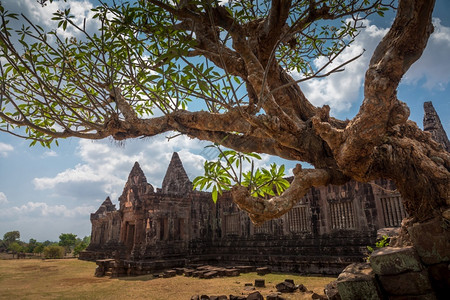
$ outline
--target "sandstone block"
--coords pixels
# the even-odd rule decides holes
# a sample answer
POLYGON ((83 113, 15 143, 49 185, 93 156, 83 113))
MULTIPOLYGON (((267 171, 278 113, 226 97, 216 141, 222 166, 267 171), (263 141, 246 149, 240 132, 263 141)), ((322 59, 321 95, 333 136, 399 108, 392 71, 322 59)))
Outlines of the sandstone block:
POLYGON ((265 287, 265 280, 263 279, 255 279, 255 287, 265 287))
POLYGON ((266 296, 266 300, 285 300, 285 298, 280 295, 276 293, 270 293, 270 294, 266 296))
POLYGON ((254 272, 256 269, 256 267, 252 266, 236 266, 236 269, 240 270, 241 273, 245 273, 254 272))
POLYGON ((337 288, 337 283, 338 282, 334 281, 325 286, 324 291, 325 295, 327 296, 329 300, 341 300, 341 298, 339 292, 337 288))
POLYGON ((184 268, 174 268, 175 272, 176 270, 176 275, 183 275, 184 271, 184 268))
POLYGON ((441 217, 437 217, 427 222, 421 223, 416 223, 407 228, 414 246, 419 256, 423 262, 428 265, 440 263, 441 262, 450 261, 450 230, 441 217))
POLYGON ((393 275, 385 275, 379 276, 379 280, 384 290, 391 295, 417 295, 424 294, 428 293, 431 289, 431 285, 428 277, 428 273, 425 269, 420 272, 409 272, 401 274, 393 275))
POLYGON ((293 279, 285 279, 285 282, 289 282, 293 284, 295 284, 293 279))
POLYGON ((217 276, 218 274, 218 272, 214 271, 209 271, 209 272, 202 274, 204 275, 199 278, 209 279, 217 276))
POLYGON ((338 276, 337 283, 337 287, 340 295, 342 299, 355 299, 376 300, 381 299, 381 295, 380 290, 375 278, 375 275, 371 267, 366 263, 355 263, 357 264, 352 264, 346 267, 342 273, 338 276))
POLYGON ((295 291, 296 289, 295 285, 293 283, 286 281, 279 283, 276 286, 277 291, 283 293, 291 293, 295 291))
POLYGON ((240 296, 230 295, 229 298, 231 300, 246 300, 246 297, 240 296))
POLYGON ((210 296, 210 300, 226 300, 229 298, 225 295, 222 295, 218 296, 210 296))
POLYGON ((430 280, 437 297, 441 299, 447 298, 450 294, 450 263, 440 263, 442 264, 431 265, 428 269, 430 280))
MULTIPOLYGON (((419 295, 415 295, 397 296, 391 296, 390 295, 389 300, 436 300, 436 296, 432 293, 428 293, 428 294, 419 295)), ((446 299, 444 298, 443 298, 441 299, 446 299)))
POLYGON ((300 284, 295 287, 301 292, 305 292, 309 291, 307 289, 303 284, 300 284))
POLYGON ((260 292, 256 291, 251 293, 247 296, 247 300, 264 300, 264 298, 261 294, 260 292))
POLYGON ((404 272, 413 271, 422 271, 422 265, 419 257, 413 247, 409 246, 409 247, 400 248, 388 247, 382 248, 374 251, 370 258, 370 264, 374 272, 379 275, 388 275, 399 274, 404 272))
POLYGON ((105 271, 104 267, 99 265, 100 266, 97 266, 95 270, 95 275, 93 276, 97 277, 101 277, 105 275, 105 271))
POLYGON ((311 296, 311 299, 322 300, 327 300, 327 296, 323 295, 320 295, 314 292, 311 296))
POLYGON ((166 278, 175 277, 176 275, 176 271, 174 270, 166 270, 168 271, 164 271, 163 277, 166 278))
POLYGON ((256 271, 258 275, 265 275, 271 272, 270 268, 266 267, 260 267, 262 268, 257 268, 256 271))
POLYGON ((240 272, 238 269, 226 269, 225 271, 225 275, 228 276, 239 276, 240 272))

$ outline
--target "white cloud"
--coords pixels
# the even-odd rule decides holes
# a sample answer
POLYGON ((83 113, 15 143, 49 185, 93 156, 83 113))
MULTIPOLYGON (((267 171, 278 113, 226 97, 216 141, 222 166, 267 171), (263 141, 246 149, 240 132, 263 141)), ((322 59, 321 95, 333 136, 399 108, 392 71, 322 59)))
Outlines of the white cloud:
MULTIPOLYGON (((64 11, 65 9, 70 8, 71 15, 73 15, 72 21, 81 28, 86 24, 86 31, 92 33, 99 27, 99 22, 96 20, 92 20, 94 13, 90 10, 94 7, 90 1, 86 0, 57 1, 50 3, 47 1, 46 6, 42 7, 36 0, 19 0, 9 1, 4 1, 3 5, 8 11, 16 13, 23 13, 30 21, 43 27, 45 31, 54 30, 57 28, 58 21, 52 20, 53 14, 58 10, 64 11)), ((63 38, 75 36, 76 37, 82 37, 82 33, 70 26, 68 26, 66 32, 59 28, 57 31, 61 36, 63 38)), ((19 28, 22 26, 15 20, 11 27, 19 28)))
MULTIPOLYGON (((378 27, 365 20, 364 22, 366 26, 362 31, 353 44, 343 52, 339 58, 327 69, 330 69, 361 53, 365 50, 363 56, 347 65, 344 72, 337 73, 323 79, 313 79, 300 84, 305 94, 312 103, 317 106, 328 104, 332 109, 331 113, 336 113, 348 111, 353 105, 361 101, 360 97, 361 89, 363 85, 365 72, 374 50, 383 36, 387 33, 388 29, 378 27)), ((422 56, 410 69, 404 76, 402 83, 414 85, 423 80, 423 87, 430 89, 437 89, 444 90, 448 85, 450 81, 450 61, 447 54, 450 53, 450 27, 444 27, 439 19, 434 19, 435 30, 429 40, 427 47, 422 56)), ((325 62, 321 59, 318 59, 314 62, 317 67, 325 62)), ((299 74, 292 73, 294 77, 299 79, 299 74)))
POLYGON ((156 187, 160 187, 172 155, 172 151, 177 151, 191 180, 202 173, 204 158, 195 152, 200 152, 206 143, 183 136, 176 137, 167 142, 166 136, 172 133, 142 140, 131 140, 120 146, 108 140, 96 141, 80 140, 77 152, 81 159, 81 163, 72 168, 67 169, 52 177, 35 178, 33 182, 36 189, 41 190, 51 190, 55 196, 65 196, 86 201, 105 199, 107 195, 116 200, 121 193, 130 171, 136 161, 138 161, 146 176, 148 182, 156 187))
MULTIPOLYGON (((326 72, 364 52, 361 57, 345 66, 345 71, 337 73, 322 79, 312 79, 300 84, 301 87, 305 94, 312 103, 317 106, 321 106, 326 104, 330 106, 333 112, 337 112, 348 111, 353 104, 360 101, 359 97, 360 89, 363 83, 364 75, 373 52, 379 42, 386 33, 388 29, 379 28, 371 23, 367 19, 364 22, 365 27, 350 47, 346 48, 342 53, 331 65, 326 68, 326 72)), ((319 68, 326 63, 322 57, 314 61, 315 66, 319 68)), ((292 73, 295 78, 299 79, 299 74, 292 73)))
POLYGON ((39 216, 43 217, 54 216, 60 216, 69 218, 73 218, 79 216, 84 216, 88 215, 96 209, 94 206, 80 206, 72 208, 69 208, 64 205, 50 205, 46 203, 42 202, 28 202, 20 206, 14 206, 6 209, 0 210, 0 217, 7 217, 16 216, 18 217, 27 215, 30 216, 39 216))
POLYGON ((54 157, 58 156, 57 152, 56 152, 52 150, 49 150, 43 153, 43 157, 54 157))
POLYGON ((9 153, 10 152, 14 150, 14 147, 11 145, 4 143, 0 142, 0 157, 6 157, 9 153))
POLYGON ((449 57, 450 49, 450 27, 447 27, 441 24, 441 20, 437 18, 433 18, 433 23, 435 27, 433 34, 431 35, 426 48, 421 58, 414 64, 411 67, 405 75, 404 79, 404 83, 414 85, 423 79, 423 87, 430 90, 435 89, 444 90, 448 85, 450 81, 450 61, 449 57))
POLYGON ((0 192, 0 205, 5 204, 9 203, 8 202, 6 195, 2 192, 0 192))

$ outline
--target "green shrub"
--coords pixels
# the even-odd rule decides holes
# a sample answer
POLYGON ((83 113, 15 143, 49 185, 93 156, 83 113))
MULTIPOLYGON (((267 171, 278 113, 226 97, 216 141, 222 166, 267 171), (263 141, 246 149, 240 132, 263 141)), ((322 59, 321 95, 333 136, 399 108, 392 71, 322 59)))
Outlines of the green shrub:
POLYGON ((389 245, 390 239, 390 237, 383 235, 381 239, 377 240, 377 241, 375 244, 376 249, 370 246, 367 246, 367 248, 369 252, 368 256, 365 258, 369 263, 370 259, 370 255, 377 249, 390 246, 389 245))
POLYGON ((65 253, 65 251, 64 247, 55 245, 53 245, 45 247, 43 252, 45 258, 63 258, 65 253))

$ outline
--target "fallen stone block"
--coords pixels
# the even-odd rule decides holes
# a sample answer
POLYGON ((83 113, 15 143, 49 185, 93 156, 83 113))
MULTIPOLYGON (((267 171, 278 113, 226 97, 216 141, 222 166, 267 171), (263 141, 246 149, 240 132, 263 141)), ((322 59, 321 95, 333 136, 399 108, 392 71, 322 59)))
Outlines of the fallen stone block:
POLYGON ((245 273, 254 272, 256 271, 256 267, 252 266, 236 266, 236 269, 240 270, 241 273, 245 273))
MULTIPOLYGON (((435 300, 437 299, 435 295, 432 293, 427 293, 429 294, 417 295, 413 295, 395 296, 391 296, 390 295, 389 300, 435 300)), ((445 299, 447 298, 443 298, 441 299, 445 299)))
POLYGON ((303 284, 300 284, 295 287, 301 292, 305 292, 309 291, 307 289, 303 284))
POLYGON ((276 293, 270 293, 270 294, 266 296, 266 300, 286 300, 286 298, 285 298, 280 295, 276 293))
POLYGON ((391 275, 387 275, 379 276, 379 280, 384 290, 391 295, 414 295, 427 294, 431 289, 431 284, 426 270, 419 272, 409 272, 401 274, 391 275))
POLYGON ((210 300, 226 300, 229 298, 225 295, 222 295, 218 296, 210 296, 210 300))
POLYGON ((220 276, 224 276, 226 275, 225 273, 226 269, 224 268, 215 268, 213 269, 212 270, 212 271, 216 271, 218 275, 218 276, 222 277, 220 276))
POLYGON ((311 299, 320 300, 328 300, 327 296, 324 295, 320 295, 314 292, 313 292, 311 296, 311 299))
POLYGON ((285 279, 285 282, 289 282, 293 284, 295 284, 293 279, 285 279))
POLYGON ((239 276, 240 272, 238 269, 226 269, 225 271, 225 275, 228 276, 239 276))
POLYGON ((265 287, 265 280, 263 279, 255 279, 255 287, 265 287))
POLYGON ((427 222, 419 223, 415 223, 407 228, 409 234, 412 242, 422 262, 428 265, 435 264, 442 262, 450 261, 450 230, 446 226, 444 219, 441 217, 437 217, 427 222))
POLYGON ((200 298, 200 300, 210 300, 210 297, 207 295, 201 295, 200 298))
POLYGON ((385 247, 374 251, 370 257, 370 264, 375 274, 380 275, 391 275, 398 274, 411 271, 417 272, 423 269, 420 259, 415 250, 412 246, 400 248, 389 247, 385 247))
POLYGON ((433 289, 439 299, 444 299, 450 295, 450 263, 441 263, 435 265, 429 266, 428 271, 433 289))
POLYGON ((329 300, 341 300, 341 298, 339 292, 337 288, 337 283, 338 282, 334 281, 325 286, 324 291, 325 295, 327 296, 329 300))
POLYGON ((229 300, 246 300, 246 297, 242 296, 238 296, 230 295, 229 298, 229 300))
POLYGON ((176 271, 174 270, 166 270, 168 271, 164 271, 163 277, 166 278, 175 277, 176 275, 176 271))
POLYGON ((201 273, 199 277, 201 278, 208 279, 215 277, 218 275, 218 272, 214 271, 206 271, 206 272, 202 274, 201 273))
POLYGON ((174 268, 174 269, 176 273, 176 275, 183 275, 184 271, 184 268, 174 268))
POLYGON ((247 296, 247 300, 264 300, 264 298, 261 294, 260 292, 256 291, 252 293, 251 293, 247 296))
POLYGON ((337 287, 340 295, 342 299, 354 299, 377 300, 382 299, 380 289, 375 278, 375 275, 371 267, 366 263, 356 263, 348 266, 344 269, 342 273, 338 276, 337 283, 337 287))
POLYGON ((256 269, 257 274, 262 276, 267 274, 270 273, 271 273, 271 272, 270 268, 266 267, 261 267, 256 269))
POLYGON ((276 286, 277 291, 283 293, 291 293, 295 291, 296 289, 295 285, 293 283, 286 281, 279 283, 276 286))

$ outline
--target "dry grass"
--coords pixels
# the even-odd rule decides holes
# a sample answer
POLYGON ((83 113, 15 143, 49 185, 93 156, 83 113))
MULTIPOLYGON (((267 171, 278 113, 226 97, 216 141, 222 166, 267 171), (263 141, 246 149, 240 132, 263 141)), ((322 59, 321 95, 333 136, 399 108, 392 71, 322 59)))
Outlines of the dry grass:
MULTIPOLYGON (((254 280, 260 278, 265 279, 266 288, 257 288, 265 296, 275 289, 275 285, 287 278, 294 279, 295 283, 302 283, 310 290, 322 294, 324 285, 335 279, 330 277, 303 277, 291 274, 268 274, 264 276, 259 276, 255 273, 242 274, 241 276, 210 279, 202 279, 180 276, 169 278, 160 278, 154 279, 151 275, 113 279, 105 277, 99 278, 94 277, 95 263, 76 260, 77 259, 53 260, 26 259, 24 260, 0 260, 0 299, 133 299, 168 300, 189 299, 193 295, 197 294, 218 295, 237 295, 250 293, 244 290, 244 283, 254 283, 254 280)), ((311 299, 309 295, 298 292, 293 294, 283 294, 288 299, 311 299)))

